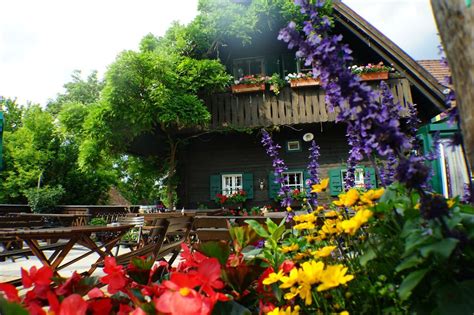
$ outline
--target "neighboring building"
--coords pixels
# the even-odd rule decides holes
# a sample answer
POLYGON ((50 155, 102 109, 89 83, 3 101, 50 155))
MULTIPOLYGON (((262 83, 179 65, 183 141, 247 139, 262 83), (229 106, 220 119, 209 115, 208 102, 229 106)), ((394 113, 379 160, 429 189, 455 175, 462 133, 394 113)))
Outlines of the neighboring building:
MULTIPOLYGON (((427 124, 421 127, 419 131, 419 136, 423 144, 423 149, 425 152, 432 149, 435 139, 437 133, 440 139, 438 144, 439 158, 431 163, 433 171, 433 176, 431 182, 433 190, 447 197, 451 197, 464 194, 465 190, 465 185, 469 184, 469 173, 464 154, 461 145, 453 145, 452 142, 453 135, 459 131, 457 124, 449 124, 447 112, 443 112, 435 117, 427 124)), ((446 85, 445 78, 451 75, 449 68, 442 65, 440 60, 419 60, 418 62, 436 78, 440 84, 444 85, 446 89, 453 87, 450 85, 446 85)))
MULTIPOLYGON (((202 204, 215 208, 214 198, 217 193, 227 193, 240 189, 247 191, 249 199, 246 206, 271 204, 279 188, 273 183, 271 159, 267 156, 261 144, 260 128, 274 126, 273 139, 282 146, 281 155, 288 165, 289 185, 293 188, 304 189, 309 151, 309 142, 303 141, 303 134, 312 133, 320 148, 320 178, 330 177, 330 192, 320 195, 326 199, 341 193, 348 150, 344 124, 335 124, 336 114, 329 111, 325 102, 324 91, 318 86, 294 88, 285 87, 278 96, 268 90, 249 93, 226 93, 214 95, 206 100, 212 118, 210 132, 193 138, 181 154, 179 170, 180 184, 178 191, 180 207, 195 208, 202 204)), ((420 119, 425 123, 445 109, 443 92, 444 88, 433 76, 386 37, 343 3, 337 2, 334 9, 335 33, 341 33, 354 52, 355 64, 362 65, 383 61, 385 65, 392 65, 401 76, 391 76, 387 81, 393 92, 395 99, 405 107, 408 102, 417 104, 420 119)), ((289 51, 284 43, 277 40, 277 30, 271 34, 261 34, 259 38, 254 38, 253 45, 244 47, 236 43, 230 43, 219 49, 219 56, 230 72, 236 77, 244 75, 271 75, 276 72, 282 77, 304 69, 294 57, 294 51, 289 51)), ((371 182, 375 185, 375 176, 370 168, 361 164, 357 172, 356 181, 357 185, 364 185, 364 173, 367 168, 371 173, 371 182)), ((376 87, 380 81, 373 81, 372 85, 376 87)))

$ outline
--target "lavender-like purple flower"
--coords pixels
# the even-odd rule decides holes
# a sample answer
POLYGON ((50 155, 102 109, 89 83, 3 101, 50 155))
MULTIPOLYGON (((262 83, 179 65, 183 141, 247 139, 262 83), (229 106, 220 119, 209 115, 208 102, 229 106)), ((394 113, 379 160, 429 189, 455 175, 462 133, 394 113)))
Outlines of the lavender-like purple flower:
POLYGON ((287 167, 282 159, 279 158, 279 154, 278 150, 282 147, 279 145, 274 143, 270 135, 266 130, 262 130, 262 138, 261 142, 266 150, 267 154, 273 159, 272 165, 274 170, 275 183, 279 184, 280 188, 278 194, 279 197, 282 198, 281 205, 286 208, 290 206, 292 201, 292 196, 289 188, 286 184, 286 178, 283 173, 287 170, 287 167))
POLYGON ((462 197, 461 202, 462 202, 466 204, 470 204, 468 203, 474 202, 473 197, 473 191, 470 186, 469 184, 464 184, 464 193, 462 197))
MULTIPOLYGON (((309 158, 309 162, 307 168, 310 176, 306 183, 310 188, 314 185, 319 183, 319 165, 318 161, 320 154, 319 152, 320 148, 313 139, 309 149, 310 153, 309 158)), ((312 206, 317 206, 317 193, 309 193, 309 201, 312 206)))
POLYGON ((348 66, 352 60, 351 51, 348 46, 342 43, 342 35, 330 35, 331 25, 329 18, 319 14, 326 1, 318 0, 312 5, 307 1, 301 0, 294 3, 301 7, 301 12, 305 14, 308 18, 303 27, 304 36, 296 31, 294 23, 281 30, 279 38, 287 42, 290 49, 297 47, 296 57, 304 58, 306 65, 311 65, 313 69, 313 75, 319 77, 322 86, 326 91, 326 99, 330 109, 339 108, 339 112, 336 121, 344 121, 348 126, 347 131, 349 143, 351 147, 348 162, 348 169, 346 181, 346 187, 353 185, 354 171, 355 164, 362 159, 363 154, 369 157, 375 153, 381 156, 398 156, 401 160, 398 169, 407 169, 412 172, 408 176, 399 176, 400 181, 407 180, 412 187, 415 182, 420 185, 425 183, 429 172, 416 172, 417 181, 413 181, 412 162, 418 165, 419 161, 413 157, 405 157, 406 152, 410 152, 412 146, 407 136, 401 131, 398 114, 400 104, 394 104, 390 90, 385 83, 381 83, 382 101, 378 101, 379 95, 352 73, 348 66), (425 178, 421 178, 421 174, 426 174, 425 178))

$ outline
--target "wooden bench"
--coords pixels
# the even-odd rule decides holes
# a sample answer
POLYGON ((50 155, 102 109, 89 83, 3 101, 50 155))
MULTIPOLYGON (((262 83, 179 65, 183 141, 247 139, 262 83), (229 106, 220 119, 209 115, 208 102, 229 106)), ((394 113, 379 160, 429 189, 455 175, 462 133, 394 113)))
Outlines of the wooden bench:
MULTIPOLYGON (((230 241, 231 239, 229 231, 229 225, 242 226, 246 225, 245 221, 251 219, 256 221, 264 225, 268 217, 258 216, 196 216, 194 222, 192 233, 196 240, 201 242, 212 241, 218 241, 222 240, 226 241, 230 241)), ((271 220, 278 224, 286 218, 271 218, 271 220)))
POLYGON ((6 258, 11 258, 13 262, 15 256, 24 256, 28 258, 28 255, 32 255, 31 251, 27 249, 23 250, 23 242, 12 237, 4 237, 2 231, 10 231, 16 229, 22 229, 39 228, 44 226, 44 221, 40 217, 32 218, 25 216, 26 217, 6 216, 0 216, 0 246, 3 247, 3 251, 0 252, 0 261, 5 261, 6 258))

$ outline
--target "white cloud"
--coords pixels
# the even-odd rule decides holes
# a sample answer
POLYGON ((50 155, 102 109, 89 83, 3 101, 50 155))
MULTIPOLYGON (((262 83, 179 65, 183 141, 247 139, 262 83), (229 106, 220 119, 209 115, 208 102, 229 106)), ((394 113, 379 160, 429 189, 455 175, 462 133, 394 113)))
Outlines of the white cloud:
POLYGON ((172 21, 177 20, 187 24, 197 13, 197 0, 167 1, 145 0, 132 1, 120 0, 84 0, 80 1, 48 0, 41 1, 33 0, 0 1, 0 95, 19 98, 20 104, 29 101, 45 104, 48 98, 52 98, 62 91, 63 84, 68 81, 73 70, 79 69, 86 73, 96 69, 103 74, 108 64, 112 63, 119 52, 126 49, 136 49, 141 38, 149 32, 162 36, 172 21))

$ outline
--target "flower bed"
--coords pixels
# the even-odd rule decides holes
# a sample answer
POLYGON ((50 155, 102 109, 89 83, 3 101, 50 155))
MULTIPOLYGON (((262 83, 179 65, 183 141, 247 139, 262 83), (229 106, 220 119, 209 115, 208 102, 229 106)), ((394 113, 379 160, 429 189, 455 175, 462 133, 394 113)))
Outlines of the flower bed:
POLYGON ((285 79, 289 83, 292 88, 311 86, 316 86, 320 85, 320 81, 319 78, 314 78, 312 72, 310 71, 306 73, 299 72, 301 73, 291 73, 287 75, 285 79))
POLYGON ((369 63, 368 65, 364 66, 353 65, 350 69, 353 74, 359 75, 360 79, 364 81, 375 80, 384 80, 388 79, 388 75, 390 71, 394 71, 394 69, 390 67, 384 65, 382 61, 380 63, 375 65, 369 63))
POLYGON ((265 89, 265 83, 258 83, 254 84, 244 84, 232 85, 231 88, 232 93, 236 94, 241 93, 249 93, 253 92, 264 91, 265 89))

